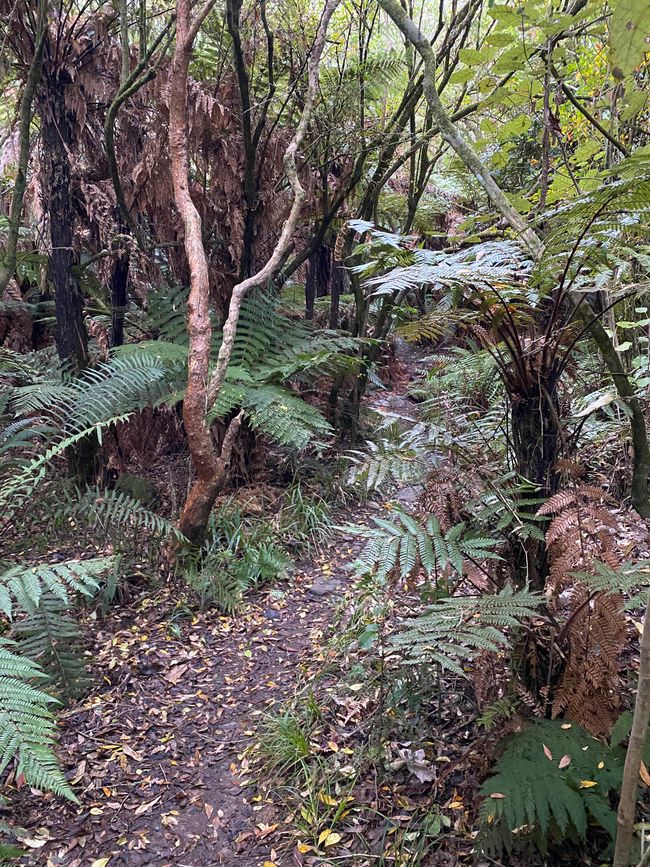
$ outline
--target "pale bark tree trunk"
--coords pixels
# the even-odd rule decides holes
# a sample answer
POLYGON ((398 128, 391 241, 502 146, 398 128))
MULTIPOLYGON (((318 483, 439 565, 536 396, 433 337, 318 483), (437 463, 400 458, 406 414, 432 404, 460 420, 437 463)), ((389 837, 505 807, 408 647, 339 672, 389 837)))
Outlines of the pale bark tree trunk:
POLYGON ((643 635, 641 639, 641 647, 638 686, 633 721, 626 758, 620 799, 617 817, 617 835, 613 867, 628 867, 629 863, 636 815, 637 791, 640 768, 650 723, 650 614, 650 595, 644 619, 643 635))
POLYGON ((205 416, 218 396, 224 381, 233 347, 241 307, 247 292, 253 288, 265 285, 282 265, 290 247, 306 194, 298 177, 296 157, 308 127, 318 86, 319 68, 329 22, 339 0, 327 0, 310 56, 308 68, 308 87, 300 120, 284 156, 284 168, 293 193, 293 203, 273 253, 265 265, 255 274, 238 283, 233 289, 215 370, 211 377, 209 372, 212 335, 209 313, 209 280, 207 254, 203 245, 201 219, 189 192, 188 116, 187 95, 188 70, 194 40, 202 23, 214 4, 214 0, 208 0, 192 21, 190 13, 190 0, 176 0, 177 38, 172 67, 170 102, 170 150, 175 202, 184 224, 186 253, 190 270, 190 293, 188 303, 188 333, 189 339, 188 380, 183 409, 183 417, 196 478, 181 512, 178 528, 192 543, 199 543, 203 538, 213 504, 225 481, 227 468, 243 416, 241 411, 229 424, 220 451, 215 445, 205 416))
POLYGON ((21 99, 19 129, 19 153, 9 218, 9 230, 5 250, 4 263, 0 271, 0 298, 14 274, 24 198, 27 184, 27 171, 29 159, 30 132, 33 104, 36 88, 41 77, 43 53, 47 29, 47 2, 41 0, 38 9, 37 28, 35 36, 35 50, 30 64, 21 99))

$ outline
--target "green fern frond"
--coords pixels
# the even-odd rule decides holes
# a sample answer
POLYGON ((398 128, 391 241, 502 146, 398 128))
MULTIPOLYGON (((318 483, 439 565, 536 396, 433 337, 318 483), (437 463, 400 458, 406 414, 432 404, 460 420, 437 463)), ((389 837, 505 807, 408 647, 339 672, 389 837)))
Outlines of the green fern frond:
POLYGON ((57 703, 53 697, 33 686, 32 682, 44 679, 44 674, 38 665, 15 654, 13 644, 3 639, 0 643, 0 774, 4 771, 13 760, 17 760, 17 772, 23 775, 30 785, 44 791, 51 791, 77 803, 76 798, 59 767, 54 751, 57 730, 55 720, 50 710, 50 706, 57 703))
POLYGON ((391 577, 404 580, 421 567, 429 577, 437 569, 443 569, 449 565, 462 575, 464 559, 500 559, 494 549, 499 543, 498 539, 478 536, 469 530, 464 523, 460 523, 444 534, 436 517, 430 516, 424 525, 402 510, 398 509, 394 511, 395 518, 393 522, 378 518, 373 518, 374 527, 355 527, 354 532, 368 541, 360 554, 357 563, 358 572, 373 574, 381 580, 391 577), (405 572, 400 565, 411 561, 416 550, 417 556, 412 568, 405 572))
POLYGON ((609 802, 610 793, 618 789, 622 776, 625 752, 621 747, 608 747, 575 724, 564 720, 549 721, 537 721, 518 734, 511 735, 504 742, 501 757, 480 791, 484 799, 480 810, 481 828, 480 843, 484 851, 496 855, 503 849, 509 852, 532 841, 545 853, 549 839, 560 844, 568 836, 584 841, 587 829, 587 817, 591 817, 614 838, 616 825, 616 815, 609 802))
POLYGON ((81 635, 77 622, 66 614, 67 607, 59 598, 47 593, 42 596, 38 605, 27 605, 25 616, 13 625, 12 636, 16 643, 16 650, 24 657, 39 665, 66 700, 80 696, 87 689, 88 677, 80 649, 81 635))
POLYGON ((33 607, 38 607, 44 594, 49 593, 66 605, 70 604, 70 592, 80 594, 90 599, 99 588, 99 579, 111 569, 113 562, 112 556, 79 561, 69 561, 64 563, 28 565, 20 564, 12 566, 0 573, 0 611, 10 618, 14 617, 14 610, 16 606, 23 611, 28 611, 33 607))
POLYGON ((305 447, 313 438, 331 435, 331 428, 321 412, 287 390, 279 386, 265 385, 247 392, 244 405, 252 426, 282 445, 289 446, 299 450, 305 447))
POLYGON ((133 531, 144 530, 160 539, 172 538, 176 542, 183 544, 187 541, 173 523, 146 507, 138 500, 127 493, 114 490, 95 487, 78 493, 74 501, 69 501, 67 515, 76 515, 91 527, 99 529, 106 533, 110 533, 113 527, 118 526, 133 531))
POLYGON ((459 675, 467 675, 460 663, 470 661, 483 651, 498 652, 511 645, 509 633, 520 626, 521 621, 533 618, 543 600, 541 596, 526 590, 515 591, 508 588, 495 595, 484 594, 476 597, 452 597, 439 600, 422 615, 404 622, 400 630, 390 641, 391 650, 399 664, 420 664, 435 661, 443 668, 459 675))

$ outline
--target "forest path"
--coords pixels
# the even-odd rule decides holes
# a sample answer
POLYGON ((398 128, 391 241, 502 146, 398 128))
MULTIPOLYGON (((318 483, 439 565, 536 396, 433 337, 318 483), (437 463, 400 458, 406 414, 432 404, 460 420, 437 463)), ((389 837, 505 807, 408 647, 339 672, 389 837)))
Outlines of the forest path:
POLYGON ((228 618, 208 612, 178 625, 180 638, 168 614, 161 617, 161 601, 143 603, 135 612, 109 618, 100 625, 96 659, 106 685, 63 714, 62 756, 83 806, 60 807, 51 799, 51 811, 19 818, 32 829, 27 843, 38 863, 79 867, 99 862, 102 867, 151 865, 189 867, 217 864, 257 867, 272 858, 268 840, 275 807, 255 803, 256 785, 248 772, 250 751, 254 752, 259 724, 310 678, 311 667, 323 659, 323 641, 339 595, 350 581, 345 565, 354 557, 355 546, 339 535, 304 569, 297 568, 289 581, 249 597, 242 611, 228 618))
MULTIPOLYGON (((26 843, 32 856, 24 862, 64 867, 113 867, 234 865, 262 867, 267 861, 281 867, 298 863, 286 852, 292 843, 281 835, 283 818, 279 806, 258 795, 253 766, 265 717, 277 710, 322 667, 326 643, 340 600, 352 581, 349 567, 362 544, 356 538, 336 532, 310 561, 296 563, 289 580, 250 594, 241 610, 229 618, 212 611, 192 616, 187 610, 177 611, 173 588, 164 589, 156 598, 146 592, 131 604, 115 607, 98 623, 91 652, 95 670, 103 681, 88 696, 62 714, 61 756, 82 805, 64 805, 47 795, 50 809, 44 813, 42 799, 33 799, 22 789, 14 805, 14 815, 29 831, 26 843)), ((416 359, 406 358, 396 387, 375 391, 370 403, 377 410, 415 418, 417 406, 403 395, 416 359)), ((371 503, 336 516, 339 524, 363 522, 383 506, 371 503)))

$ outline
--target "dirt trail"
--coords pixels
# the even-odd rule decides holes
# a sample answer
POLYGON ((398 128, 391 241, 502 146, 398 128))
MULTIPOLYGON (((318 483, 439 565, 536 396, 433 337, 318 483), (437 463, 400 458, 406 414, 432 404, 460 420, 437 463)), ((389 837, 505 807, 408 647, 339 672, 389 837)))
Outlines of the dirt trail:
MULTIPOLYGON (((280 867, 295 863, 283 851, 274 825, 283 821, 277 807, 258 796, 254 776, 249 770, 263 717, 281 706, 319 666, 330 623, 351 579, 347 567, 355 558, 359 542, 336 534, 312 562, 297 565, 287 581, 249 595, 242 610, 230 618, 211 612, 179 619, 173 588, 154 598, 146 590, 139 600, 111 609, 105 619, 99 620, 89 653, 99 683, 89 695, 61 715, 61 758, 82 805, 68 805, 47 795, 48 808, 22 788, 13 800, 12 815, 29 830, 30 857, 24 863, 82 867, 239 865, 243 867, 260 867, 270 860, 280 867)), ((376 393, 372 404, 381 411, 412 415, 413 406, 399 393, 406 388, 407 376, 395 390, 376 393)), ((372 504, 360 513, 338 516, 341 522, 358 520, 373 511, 372 504)))
POLYGON ((62 715, 61 755, 83 805, 77 808, 51 799, 48 813, 22 789, 14 803, 21 821, 29 827, 32 858, 27 862, 79 867, 110 856, 109 867, 149 865, 187 867, 218 864, 256 867, 272 857, 266 830, 273 823, 269 805, 255 804, 256 787, 248 772, 247 751, 256 744, 255 731, 264 715, 287 699, 321 656, 324 634, 349 577, 344 568, 355 552, 349 541, 336 537, 315 562, 291 576, 290 580, 249 598, 243 610, 231 618, 208 613, 174 624, 172 599, 145 600, 132 611, 120 610, 98 625, 95 658, 105 684, 62 715))

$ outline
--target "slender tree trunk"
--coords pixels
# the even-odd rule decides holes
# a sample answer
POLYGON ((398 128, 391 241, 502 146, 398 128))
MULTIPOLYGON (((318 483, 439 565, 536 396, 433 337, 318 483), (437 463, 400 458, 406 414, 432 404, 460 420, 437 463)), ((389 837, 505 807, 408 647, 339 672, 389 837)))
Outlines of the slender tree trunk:
POLYGON ((617 835, 613 867, 629 867, 635 820, 639 772, 650 725, 650 614, 650 597, 649 595, 645 614, 640 656, 639 677, 632 728, 626 757, 620 798, 617 817, 617 835))
POLYGON ((330 303, 329 326, 332 329, 337 329, 339 325, 340 296, 344 291, 344 280, 345 274, 343 264, 335 260, 332 254, 332 271, 330 285, 330 303))
POLYGON ((46 0, 41 0, 38 7, 37 31, 35 35, 36 45, 23 90, 20 107, 19 138, 19 155, 9 217, 9 229, 4 254, 4 261, 0 273, 0 296, 1 298, 14 273, 24 198, 27 182, 27 171, 29 159, 30 132, 33 102, 37 86, 41 77, 43 55, 46 33, 46 23, 47 5, 46 0))
POLYGON ((650 454, 645 417, 634 388, 623 366, 620 356, 596 313, 582 296, 576 295, 578 313, 600 351, 619 396, 630 410, 630 426, 633 449, 633 462, 631 488, 631 503, 642 518, 650 518, 650 493, 648 483, 650 472, 650 454))
POLYGON ((241 306, 248 290, 267 283, 283 265, 290 247, 306 195, 298 177, 296 156, 307 130, 317 90, 319 67, 329 21, 339 0, 327 0, 308 65, 308 87, 301 118, 284 155, 285 170, 293 195, 293 203, 275 248, 266 264, 255 274, 241 281, 233 289, 214 374, 208 379, 212 339, 209 311, 209 280, 207 256, 202 240, 201 219, 189 191, 188 117, 187 88, 188 71, 194 40, 202 23, 214 4, 214 0, 208 0, 191 20, 190 0, 176 0, 177 36, 171 75, 169 141, 175 201, 185 229, 185 248, 190 270, 190 293, 188 303, 188 333, 189 339, 188 380, 183 409, 183 417, 196 479, 181 513, 178 527, 191 542, 198 543, 203 537, 214 501, 225 481, 228 464, 243 417, 242 411, 229 423, 220 452, 215 445, 205 416, 218 396, 225 379, 234 343, 241 306))
POLYGON ((42 122, 43 184, 49 220, 51 248, 49 256, 49 270, 55 293, 56 331, 56 344, 60 360, 81 370, 87 365, 87 336, 84 322, 83 299, 77 280, 73 273, 76 257, 73 250, 74 218, 72 195, 70 185, 70 167, 69 152, 74 142, 71 120, 68 116, 65 104, 65 82, 61 80, 66 73, 59 70, 58 77, 48 80, 39 97, 39 110, 42 122))
MULTIPOLYGON (((130 257, 128 251, 122 249, 116 255, 112 267, 110 282, 111 304, 111 326, 110 343, 111 347, 117 347, 124 344, 124 322, 128 301, 128 282, 130 267, 130 257)), ((121 231, 128 232, 128 227, 121 225, 121 231)))

